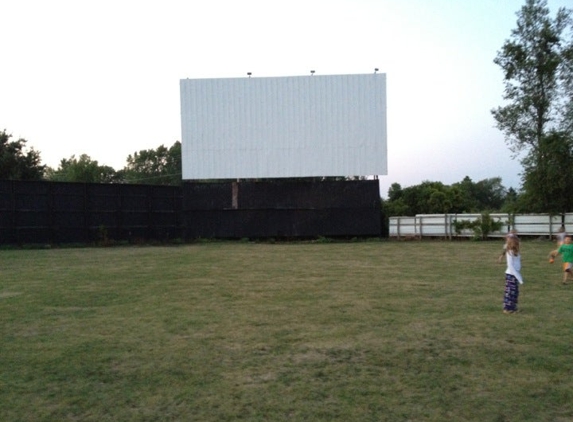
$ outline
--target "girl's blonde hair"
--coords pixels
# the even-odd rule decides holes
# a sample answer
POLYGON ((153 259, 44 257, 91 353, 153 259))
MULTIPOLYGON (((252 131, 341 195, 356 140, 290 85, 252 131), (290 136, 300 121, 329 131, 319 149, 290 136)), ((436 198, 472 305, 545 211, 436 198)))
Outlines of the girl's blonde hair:
POLYGON ((519 239, 516 237, 511 236, 507 238, 506 246, 506 250, 514 255, 518 255, 519 253, 520 246, 519 239))

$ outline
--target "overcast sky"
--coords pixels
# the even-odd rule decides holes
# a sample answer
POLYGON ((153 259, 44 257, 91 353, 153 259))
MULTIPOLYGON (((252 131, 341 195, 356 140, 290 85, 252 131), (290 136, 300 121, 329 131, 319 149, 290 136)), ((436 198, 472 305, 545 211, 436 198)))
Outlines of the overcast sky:
MULTIPOLYGON (((125 166, 127 156, 139 150, 171 145, 181 138, 179 79, 187 78, 241 77, 252 71, 253 77, 309 75, 311 69, 322 75, 373 72, 376 67, 387 74, 388 144, 388 174, 380 177, 382 197, 386 197, 388 187, 395 182, 407 187, 429 180, 452 184, 468 176, 475 181, 500 176, 505 187, 520 187, 520 162, 513 159, 501 133, 495 127, 490 110, 502 104, 502 72, 492 61, 516 24, 516 13, 526 0, 163 0, 159 1, 99 0, 3 0, 0 4, 0 39, 2 62, 0 69, 0 130, 5 129, 16 139, 23 138, 41 154, 43 163, 56 168, 61 159, 84 154, 117 170, 125 166)), ((553 17, 559 7, 571 7, 571 0, 547 0, 553 17)))

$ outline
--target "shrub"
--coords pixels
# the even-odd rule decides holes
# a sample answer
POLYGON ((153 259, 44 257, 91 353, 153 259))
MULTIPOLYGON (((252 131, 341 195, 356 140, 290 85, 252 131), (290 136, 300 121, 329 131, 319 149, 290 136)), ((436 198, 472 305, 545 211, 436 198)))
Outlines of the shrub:
POLYGON ((454 227, 457 235, 461 234, 462 231, 466 229, 472 230, 474 235, 474 239, 479 240, 483 240, 487 238, 490 233, 501 230, 504 224, 502 221, 493 219, 489 213, 483 213, 475 220, 459 220, 454 221, 454 227))

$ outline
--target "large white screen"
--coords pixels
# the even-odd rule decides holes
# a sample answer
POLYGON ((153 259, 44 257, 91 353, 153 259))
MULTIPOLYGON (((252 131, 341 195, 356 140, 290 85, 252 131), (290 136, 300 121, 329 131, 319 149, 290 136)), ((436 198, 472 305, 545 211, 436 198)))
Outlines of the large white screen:
POLYGON ((325 176, 363 176, 387 174, 386 79, 386 74, 365 74, 361 75, 294 76, 287 77, 204 79, 181 79, 182 159, 183 180, 206 179, 267 178, 325 176))

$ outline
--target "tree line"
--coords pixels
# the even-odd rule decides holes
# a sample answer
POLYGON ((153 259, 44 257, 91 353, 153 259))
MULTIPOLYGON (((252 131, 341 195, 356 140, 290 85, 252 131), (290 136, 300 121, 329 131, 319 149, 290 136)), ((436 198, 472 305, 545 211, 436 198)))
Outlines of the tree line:
POLYGON ((382 201, 384 214, 388 216, 410 216, 420 214, 465 213, 490 212, 519 212, 520 203, 520 195, 512 188, 507 189, 502 184, 501 178, 497 177, 486 179, 476 182, 472 181, 467 175, 462 181, 449 185, 434 181, 425 181, 418 185, 403 188, 397 183, 392 184, 388 191, 388 199, 382 201))
POLYGON ((123 183, 169 185, 181 185, 181 144, 178 140, 170 147, 161 145, 155 149, 146 149, 135 152, 127 157, 125 166, 119 170, 99 163, 86 154, 62 159, 56 169, 42 164, 40 152, 31 147, 27 149, 27 140, 21 138, 17 140, 11 140, 12 136, 4 129, 0 134, 0 179, 15 180, 42 180, 64 182, 102 183, 123 183))

